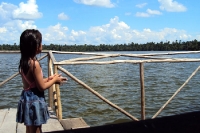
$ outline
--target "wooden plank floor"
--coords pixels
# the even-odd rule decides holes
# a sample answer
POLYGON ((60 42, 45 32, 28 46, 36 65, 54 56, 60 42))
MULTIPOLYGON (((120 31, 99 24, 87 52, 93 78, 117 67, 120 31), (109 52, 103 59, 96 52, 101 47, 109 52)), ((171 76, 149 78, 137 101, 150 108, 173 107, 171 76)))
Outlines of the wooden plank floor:
MULTIPOLYGON (((76 129, 81 128, 87 128, 89 127, 85 121, 81 118, 73 118, 63 119, 59 121, 56 116, 54 112, 50 109, 52 108, 48 108, 50 114, 50 118, 47 122, 47 124, 43 124, 42 127, 42 129, 43 133, 47 132, 60 131, 76 129)), ((17 123, 16 122, 16 117, 17 109, 15 108, 11 108, 9 109, 0 109, 0 133, 25 133, 26 131, 26 127, 23 125, 25 124, 17 123)))
MULTIPOLYGON (((16 123, 16 115, 17 109, 15 108, 12 108, 8 109, 0 109, 0 133, 24 133, 26 132, 26 128, 25 128, 24 124, 16 123)), ((50 114, 50 118, 47 123, 42 125, 42 129, 44 133, 46 132, 59 131, 63 131, 64 129, 61 124, 58 120, 56 116, 54 115, 53 111, 49 110, 50 114)))

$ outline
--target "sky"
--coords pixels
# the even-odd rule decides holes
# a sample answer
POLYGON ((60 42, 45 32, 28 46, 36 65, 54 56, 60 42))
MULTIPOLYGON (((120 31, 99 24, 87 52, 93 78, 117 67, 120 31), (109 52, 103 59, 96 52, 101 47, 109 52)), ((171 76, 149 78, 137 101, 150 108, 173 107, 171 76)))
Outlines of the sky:
POLYGON ((109 45, 122 44, 128 44, 132 42, 142 44, 149 42, 164 42, 168 41, 172 42, 178 40, 185 41, 200 40, 200 25, 199 27, 200 19, 200 4, 199 0, 1 0, 0 5, 0 44, 19 44, 19 38, 22 32, 26 29, 38 29, 42 34, 42 43, 47 45, 51 44, 68 45, 82 45, 86 44, 90 45, 111 44, 109 45))

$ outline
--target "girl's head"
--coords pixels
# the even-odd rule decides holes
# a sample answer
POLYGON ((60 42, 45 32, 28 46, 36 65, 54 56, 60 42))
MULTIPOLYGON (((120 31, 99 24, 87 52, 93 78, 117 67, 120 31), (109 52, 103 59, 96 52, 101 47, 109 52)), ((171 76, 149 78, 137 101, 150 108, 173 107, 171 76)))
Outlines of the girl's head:
POLYGON ((20 47, 21 57, 19 67, 19 71, 22 70, 23 70, 24 73, 27 73, 29 69, 29 58, 34 59, 35 56, 42 51, 42 37, 41 33, 37 30, 33 29, 28 29, 26 30, 21 34, 20 39, 20 47))
POLYGON ((36 54, 40 53, 42 49, 42 37, 41 33, 37 30, 33 29, 28 29, 26 30, 21 34, 20 39, 20 49, 22 58, 32 58, 36 56, 36 54))

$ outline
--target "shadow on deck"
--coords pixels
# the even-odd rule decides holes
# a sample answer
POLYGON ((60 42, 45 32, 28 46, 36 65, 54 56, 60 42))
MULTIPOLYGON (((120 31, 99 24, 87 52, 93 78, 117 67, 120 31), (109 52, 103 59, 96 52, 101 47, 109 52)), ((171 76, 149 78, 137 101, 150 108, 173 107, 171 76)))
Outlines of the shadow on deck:
POLYGON ((124 123, 107 125, 94 127, 78 129, 50 132, 53 133, 200 133, 200 111, 195 111, 197 112, 184 113, 184 114, 169 116, 159 118, 143 120, 139 121, 129 122, 124 123))

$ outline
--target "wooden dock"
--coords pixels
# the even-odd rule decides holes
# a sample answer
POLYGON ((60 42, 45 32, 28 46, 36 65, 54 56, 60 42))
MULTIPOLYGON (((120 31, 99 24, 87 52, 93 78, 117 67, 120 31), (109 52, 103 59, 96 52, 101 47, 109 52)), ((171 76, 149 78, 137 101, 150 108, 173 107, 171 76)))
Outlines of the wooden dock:
MULTIPOLYGON (((66 130, 77 129, 89 127, 86 123, 82 118, 77 118, 63 119, 59 121, 56 116, 54 112, 49 107, 50 118, 47 123, 42 125, 42 130, 44 133, 47 132, 62 131, 66 130)), ((15 108, 11 108, 9 109, 0 109, 0 133, 25 133, 26 131, 26 127, 23 125, 25 124, 17 123, 16 122, 16 115, 17 109, 15 108)))

